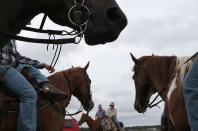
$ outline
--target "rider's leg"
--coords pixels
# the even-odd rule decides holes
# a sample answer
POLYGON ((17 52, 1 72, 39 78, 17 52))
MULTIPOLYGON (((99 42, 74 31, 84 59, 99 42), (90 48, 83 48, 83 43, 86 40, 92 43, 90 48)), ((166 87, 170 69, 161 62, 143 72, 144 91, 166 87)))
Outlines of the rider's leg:
POLYGON ((46 97, 53 98, 55 100, 60 101, 65 99, 67 95, 68 94, 64 94, 66 93, 55 88, 54 87, 49 81, 47 77, 42 74, 41 73, 38 69, 33 66, 29 65, 21 64, 19 64, 16 69, 21 72, 23 71, 24 67, 27 67, 25 71, 26 72, 32 76, 37 82, 41 84, 42 89, 41 89, 44 93, 46 97))
POLYGON ((36 92, 30 83, 25 79, 23 75, 15 69, 16 68, 10 67, 5 73, 4 71, 10 66, 6 65, 0 65, 0 72, 4 72, 3 75, 3 82, 2 82, 4 86, 18 97, 20 101, 19 108, 20 108, 19 112, 18 117, 17 131, 36 131, 37 121, 37 115, 36 106, 37 94, 36 92))
POLYGON ((121 127, 119 122, 115 116, 112 120, 116 125, 120 131, 121 131, 121 127))
POLYGON ((47 77, 42 74, 41 73, 38 69, 30 65, 23 64, 19 64, 16 68, 19 72, 22 72, 23 70, 32 76, 35 80, 39 83, 46 81, 50 81, 47 79, 47 77), (25 66, 27 68, 24 70, 25 66))
POLYGON ((104 122, 101 122, 101 123, 103 130, 104 131, 104 128, 106 124, 105 120, 104 122))
POLYGON ((183 89, 184 99, 186 107, 189 123, 191 127, 191 131, 198 131, 198 56, 197 56, 193 64, 188 73, 187 73, 183 82, 183 89))

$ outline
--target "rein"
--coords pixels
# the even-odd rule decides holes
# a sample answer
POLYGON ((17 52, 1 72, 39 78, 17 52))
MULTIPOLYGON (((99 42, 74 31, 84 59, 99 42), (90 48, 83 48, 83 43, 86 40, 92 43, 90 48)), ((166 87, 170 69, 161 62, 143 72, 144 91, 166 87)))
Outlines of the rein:
MULTIPOLYGON (((71 99, 72 91, 71 87, 71 83, 68 76, 67 77, 66 73, 63 72, 63 74, 65 78, 66 79, 69 86, 70 93, 69 96, 69 102, 71 99)), ((77 112, 70 114, 65 108, 65 110, 67 114, 64 115, 69 116, 73 119, 75 119, 71 116, 76 115, 82 112, 83 111, 82 104, 80 108, 79 108, 77 112)))
POLYGON ((45 44, 65 44, 72 43, 77 44, 80 42, 87 27, 87 24, 89 20, 90 12, 87 6, 84 5, 85 1, 83 0, 81 1, 83 2, 78 3, 77 0, 74 0, 74 4, 70 9, 67 15, 70 22, 80 30, 79 32, 75 30, 68 32, 64 30, 63 31, 51 30, 43 30, 43 27, 45 23, 47 17, 46 13, 44 16, 39 29, 29 27, 25 27, 21 30, 33 31, 31 32, 41 33, 45 33, 49 35, 49 36, 53 35, 54 37, 54 39, 50 39, 50 36, 49 39, 42 39, 25 37, 14 34, 7 32, 0 31, 0 36, 5 37, 9 39, 13 39, 21 41, 36 43, 45 44), (55 35, 65 36, 67 35, 74 36, 73 38, 55 39, 55 35), (82 19, 83 14, 82 13, 82 9, 84 9, 88 15, 84 21, 82 19), (77 38, 78 37, 81 39, 77 40, 77 38), (74 12, 73 15, 72 14, 71 16, 72 12, 74 12), (72 15, 73 17, 73 18, 71 17, 72 15), (84 25, 84 29, 83 27, 84 25))
POLYGON ((158 94, 147 106, 147 107, 152 108, 156 106, 159 107, 158 104, 162 102, 164 100, 161 100, 157 102, 154 104, 153 104, 156 100, 167 88, 163 88, 158 94))

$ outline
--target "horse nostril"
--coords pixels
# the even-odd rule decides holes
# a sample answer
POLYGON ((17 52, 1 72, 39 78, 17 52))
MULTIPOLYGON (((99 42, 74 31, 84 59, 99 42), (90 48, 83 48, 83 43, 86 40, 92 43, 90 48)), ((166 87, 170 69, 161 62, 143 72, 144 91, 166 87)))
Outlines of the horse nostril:
POLYGON ((112 7, 108 7, 105 12, 105 20, 110 24, 116 24, 120 22, 122 18, 122 13, 119 7, 115 6, 110 6, 112 7))

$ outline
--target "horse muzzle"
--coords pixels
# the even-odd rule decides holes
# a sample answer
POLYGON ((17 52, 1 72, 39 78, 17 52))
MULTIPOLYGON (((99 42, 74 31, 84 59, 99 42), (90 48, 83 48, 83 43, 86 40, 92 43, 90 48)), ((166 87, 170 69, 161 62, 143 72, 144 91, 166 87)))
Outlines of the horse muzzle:
POLYGON ((138 102, 140 101, 136 99, 135 104, 134 102, 134 106, 135 110, 139 113, 143 113, 146 112, 147 106, 142 105, 138 102))
POLYGON ((94 103, 91 99, 86 105, 85 107, 84 105, 84 109, 87 111, 91 111, 92 110, 94 106, 94 103))

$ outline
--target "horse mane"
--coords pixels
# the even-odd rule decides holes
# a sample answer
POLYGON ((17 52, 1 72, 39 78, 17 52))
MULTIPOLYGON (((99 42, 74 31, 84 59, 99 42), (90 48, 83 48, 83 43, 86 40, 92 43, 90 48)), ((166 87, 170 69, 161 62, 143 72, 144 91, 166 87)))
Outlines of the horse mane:
POLYGON ((146 69, 147 72, 151 74, 155 74, 159 80, 164 80, 164 76, 167 76, 168 74, 168 78, 166 82, 170 81, 171 80, 172 80, 174 72, 175 72, 176 60, 176 56, 144 56, 140 58, 139 57, 137 64, 136 63, 133 69, 134 72, 136 68, 138 68, 139 65, 144 65, 142 64, 146 65, 142 68, 146 69))
POLYGON ((170 97, 173 91, 178 87, 182 87, 183 83, 182 85, 185 76, 188 71, 192 65, 194 60, 194 59, 189 60, 186 64, 186 61, 191 57, 187 56, 183 56, 185 57, 177 57, 176 64, 176 74, 171 82, 169 90, 168 95, 167 95, 170 100, 170 97))
POLYGON ((191 57, 188 56, 184 56, 186 57, 178 57, 177 60, 176 69, 177 67, 177 75, 179 78, 181 83, 183 81, 186 74, 192 65, 194 61, 194 59, 189 60, 186 64, 186 61, 191 57))
POLYGON ((75 71, 80 69, 80 67, 73 67, 62 71, 56 72, 56 73, 49 76, 48 78, 56 88, 63 90, 64 90, 67 85, 68 87, 67 79, 66 81, 65 77, 63 73, 70 75, 68 74, 72 73, 72 75, 75 71))

